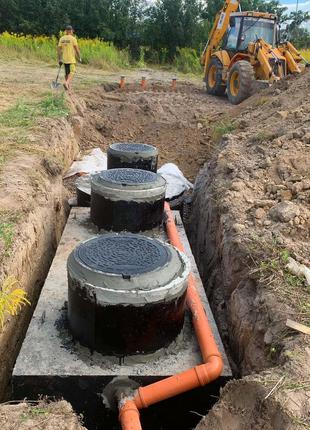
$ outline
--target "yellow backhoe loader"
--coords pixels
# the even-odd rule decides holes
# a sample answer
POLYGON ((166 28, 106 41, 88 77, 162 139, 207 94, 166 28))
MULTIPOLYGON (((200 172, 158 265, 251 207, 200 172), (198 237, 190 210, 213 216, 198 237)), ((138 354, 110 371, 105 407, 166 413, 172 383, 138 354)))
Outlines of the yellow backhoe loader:
POLYGON ((290 74, 300 74, 305 67, 307 63, 294 46, 289 42, 279 43, 279 28, 276 15, 270 13, 256 12, 239 12, 239 0, 226 0, 223 8, 217 15, 201 60, 204 70, 204 78, 208 94, 223 95, 226 90, 229 101, 234 104, 238 104, 248 97, 253 93, 256 80, 269 84, 281 79, 290 74))

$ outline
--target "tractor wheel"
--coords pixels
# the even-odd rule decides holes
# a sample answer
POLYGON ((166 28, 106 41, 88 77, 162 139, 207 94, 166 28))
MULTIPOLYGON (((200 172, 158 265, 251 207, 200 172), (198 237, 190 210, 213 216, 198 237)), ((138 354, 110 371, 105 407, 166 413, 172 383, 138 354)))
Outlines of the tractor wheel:
POLYGON ((227 94, 229 101, 233 104, 238 104, 240 103, 251 95, 253 91, 255 79, 254 76, 254 71, 252 65, 248 61, 240 60, 235 63, 231 68, 228 74, 227 85, 227 94))
POLYGON ((205 78, 207 93, 213 95, 217 95, 219 96, 224 95, 226 88, 222 81, 222 72, 223 66, 221 62, 217 57, 216 57, 211 58, 211 59, 207 69, 205 78))

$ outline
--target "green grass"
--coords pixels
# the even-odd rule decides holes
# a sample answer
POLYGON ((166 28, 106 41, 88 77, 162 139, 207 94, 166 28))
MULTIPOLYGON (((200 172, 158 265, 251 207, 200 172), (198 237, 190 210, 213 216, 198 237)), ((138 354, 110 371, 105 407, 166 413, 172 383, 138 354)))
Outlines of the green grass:
POLYGON ((11 250, 13 246, 14 237, 15 233, 15 226, 20 218, 20 214, 16 212, 1 211, 0 214, 0 262, 2 262, 4 258, 10 255, 11 250))
POLYGON ((253 238, 252 242, 249 246, 249 252, 256 267, 250 272, 257 277, 260 284, 271 290, 276 295, 279 300, 291 307, 294 311, 294 318, 299 322, 308 324, 310 319, 310 288, 306 283, 304 278, 292 274, 286 266, 291 255, 289 250, 282 248, 276 243, 271 243, 263 242, 258 238, 253 238))
POLYGON ((30 419, 45 417, 49 415, 49 411, 45 408, 34 407, 30 408, 21 416, 22 423, 30 419))
POLYGON ((21 151, 34 154, 38 154, 44 156, 45 150, 34 140, 30 138, 32 128, 36 123, 39 118, 56 118, 63 117, 69 113, 64 94, 60 94, 47 93, 40 101, 32 102, 28 100, 21 100, 12 107, 7 110, 0 113, 0 170, 5 164, 17 151, 21 151))
POLYGON ((38 103, 37 108, 37 115, 40 116, 50 118, 57 118, 65 116, 69 114, 69 110, 66 104, 64 94, 56 96, 52 94, 48 94, 43 100, 38 103))
POLYGON ((0 125, 10 128, 19 127, 28 127, 33 125, 38 117, 42 117, 53 118, 62 117, 69 113, 69 111, 65 103, 65 99, 63 94, 59 95, 48 94, 42 101, 35 103, 20 101, 14 106, 0 114, 0 125))
POLYGON ((235 130, 236 126, 228 119, 224 119, 220 121, 211 126, 211 132, 212 140, 215 142, 219 142, 224 135, 227 134, 231 133, 235 130))
POLYGON ((301 50, 301 54, 309 63, 310 61, 310 49, 305 49, 301 50))
POLYGON ((0 241, 2 241, 3 245, 3 253, 5 256, 12 246, 13 239, 14 233, 14 224, 9 222, 1 222, 0 225, 0 241))
POLYGON ((173 63, 174 68, 179 72, 187 74, 191 73, 196 74, 202 74, 202 67, 200 63, 200 59, 197 53, 194 49, 186 48, 181 48, 177 50, 177 54, 173 63))

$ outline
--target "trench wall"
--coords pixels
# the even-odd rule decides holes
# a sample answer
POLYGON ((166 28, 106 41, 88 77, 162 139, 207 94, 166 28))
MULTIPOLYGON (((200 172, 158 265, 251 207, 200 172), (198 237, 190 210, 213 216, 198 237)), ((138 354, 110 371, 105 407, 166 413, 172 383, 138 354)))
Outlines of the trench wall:
POLYGON ((68 196, 62 181, 63 175, 79 152, 79 140, 83 124, 84 106, 70 97, 69 101, 72 106, 72 114, 69 118, 50 121, 42 130, 39 137, 42 145, 41 155, 33 154, 18 154, 5 168, 3 175, 7 176, 13 171, 12 179, 4 191, 7 195, 14 191, 16 195, 16 201, 21 203, 16 207, 21 209, 21 216, 15 231, 13 248, 9 255, 1 265, 0 272, 1 279, 11 275, 15 276, 26 291, 32 307, 25 306, 17 317, 9 317, 0 335, 0 401, 5 400, 10 394, 10 379, 13 367, 21 346, 42 286, 48 271, 62 233, 69 211, 67 200, 68 196))

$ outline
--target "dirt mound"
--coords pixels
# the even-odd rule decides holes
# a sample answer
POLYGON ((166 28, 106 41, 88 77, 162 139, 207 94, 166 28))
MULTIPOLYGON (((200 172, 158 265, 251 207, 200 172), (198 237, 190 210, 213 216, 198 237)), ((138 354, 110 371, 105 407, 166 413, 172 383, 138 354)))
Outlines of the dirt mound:
POLYGON ((242 380, 237 382, 227 384, 222 393, 220 402, 213 409, 209 414, 196 428, 196 430, 206 430, 212 428, 218 430, 249 430, 250 427, 253 430, 294 430, 297 428, 290 423, 290 419, 282 409, 280 403, 273 400, 264 400, 268 392, 261 384, 251 381, 242 380))
MULTIPOLYGON (((189 230, 195 255, 224 340, 231 353, 233 367, 243 375, 295 360, 301 354, 307 357, 304 347, 309 343, 309 339, 285 327, 287 318, 309 325, 310 315, 309 285, 304 277, 291 271, 287 266, 293 260, 309 267, 310 241, 310 72, 292 80, 288 80, 261 92, 233 110, 233 133, 224 136, 216 153, 198 177, 195 186, 192 216, 189 230), (299 342, 305 345, 300 351, 299 342)), ((296 371, 289 371, 285 377, 293 384, 310 379, 308 370, 303 368, 297 379, 296 371)), ((301 390, 299 394, 306 399, 307 390, 301 390)), ((295 411, 302 421, 305 415, 295 411)))
POLYGON ((27 402, 16 404, 12 404, 0 405, 0 425, 3 430, 27 430, 31 429, 46 430, 57 430, 61 429, 65 430, 87 430, 82 425, 79 418, 74 413, 70 404, 65 401, 61 401, 53 403, 47 403, 43 401, 35 405, 27 402))
POLYGON ((0 178, 1 182, 0 199, 0 283, 8 276, 15 276, 27 293, 32 306, 25 306, 16 317, 5 314, 5 325, 0 331, 0 400, 4 399, 10 389, 9 384, 9 379, 15 360, 28 325, 31 314, 61 236, 68 212, 67 193, 63 186, 62 174, 71 164, 78 151, 78 129, 66 119, 42 120, 36 127, 31 130, 30 143, 11 155, 1 167, 0 178))
POLYGON ((204 125, 205 118, 212 114, 221 117, 225 111, 232 109, 227 100, 213 97, 207 97, 204 91, 191 84, 180 84, 177 92, 172 92, 169 86, 165 85, 154 84, 146 91, 140 91, 137 86, 131 85, 125 92, 103 86, 86 93, 83 96, 87 104, 88 110, 87 116, 88 120, 82 135, 81 147, 84 151, 94 147, 100 147, 106 151, 109 144, 119 141, 132 141, 153 144, 158 148, 160 156, 160 165, 170 161, 176 163, 183 172, 190 180, 194 180, 200 168, 209 157, 212 147, 212 142, 208 139, 207 131, 204 125))

